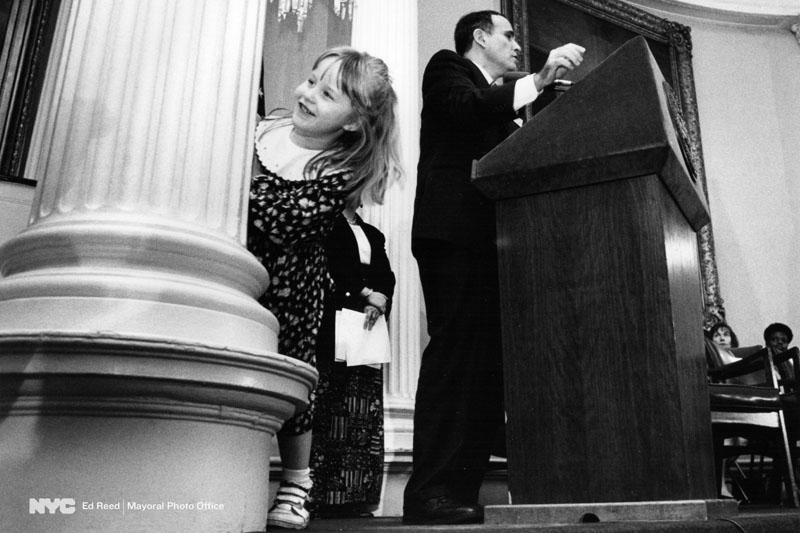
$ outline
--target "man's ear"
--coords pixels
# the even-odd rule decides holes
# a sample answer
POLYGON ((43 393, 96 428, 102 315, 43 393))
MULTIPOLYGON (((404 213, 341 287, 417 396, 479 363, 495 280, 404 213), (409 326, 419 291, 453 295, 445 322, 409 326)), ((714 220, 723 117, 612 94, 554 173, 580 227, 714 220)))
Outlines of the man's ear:
POLYGON ((486 35, 484 30, 480 28, 473 29, 473 41, 478 44, 481 48, 485 48, 485 43, 486 35))

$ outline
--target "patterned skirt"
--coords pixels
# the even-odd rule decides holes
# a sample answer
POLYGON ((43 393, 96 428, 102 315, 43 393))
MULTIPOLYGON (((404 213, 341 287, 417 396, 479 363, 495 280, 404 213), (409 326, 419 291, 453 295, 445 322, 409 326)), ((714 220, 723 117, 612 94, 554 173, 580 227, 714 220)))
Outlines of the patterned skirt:
POLYGON ((316 410, 313 421, 313 434, 311 464, 314 485, 311 493, 312 501, 312 511, 317 515, 362 515, 375 510, 380 502, 384 461, 383 406, 383 386, 382 369, 365 366, 348 367, 343 363, 319 364, 320 380, 315 392, 316 398, 316 410))

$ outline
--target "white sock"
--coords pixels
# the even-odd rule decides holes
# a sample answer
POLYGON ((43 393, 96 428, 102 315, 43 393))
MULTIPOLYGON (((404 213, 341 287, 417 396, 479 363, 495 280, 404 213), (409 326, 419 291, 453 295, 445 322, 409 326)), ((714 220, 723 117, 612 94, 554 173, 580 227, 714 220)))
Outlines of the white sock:
POLYGON ((310 476, 311 469, 309 468, 295 470, 284 468, 282 472, 282 476, 283 480, 292 482, 306 489, 310 489, 312 487, 313 483, 310 476))

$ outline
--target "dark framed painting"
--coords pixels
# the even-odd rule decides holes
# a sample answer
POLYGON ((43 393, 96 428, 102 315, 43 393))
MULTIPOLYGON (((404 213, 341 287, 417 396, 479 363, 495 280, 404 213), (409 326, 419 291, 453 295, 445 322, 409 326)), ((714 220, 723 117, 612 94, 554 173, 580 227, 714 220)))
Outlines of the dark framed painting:
MULTIPOLYGON (((550 50, 568 42, 575 42, 586 47, 587 51, 580 72, 572 75, 577 76, 585 75, 628 40, 641 35, 645 38, 665 78, 671 86, 680 106, 685 125, 687 138, 687 153, 707 200, 708 196, 703 160, 701 139, 693 73, 691 31, 689 27, 657 16, 618 0, 502 0, 502 11, 511 22, 523 51, 521 68, 529 72, 538 71, 544 63, 550 50)), ((698 248, 704 300, 704 327, 723 320, 725 313, 719 288, 712 229, 710 222, 698 234, 698 248)))

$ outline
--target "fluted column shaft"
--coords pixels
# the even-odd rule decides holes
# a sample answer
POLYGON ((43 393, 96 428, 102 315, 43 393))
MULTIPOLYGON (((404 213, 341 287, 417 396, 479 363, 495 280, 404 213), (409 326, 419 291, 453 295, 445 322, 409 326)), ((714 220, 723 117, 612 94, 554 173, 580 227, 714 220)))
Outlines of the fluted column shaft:
POLYGON ((256 1, 117 1, 65 2, 29 161, 30 174, 39 181, 30 227, 3 249, 2 271, 9 281, 0 293, 8 308, 22 308, 10 301, 15 294, 47 299, 48 310, 39 321, 15 312, 20 321, 7 327, 62 327, 69 330, 104 329, 134 336, 157 336, 212 345, 235 346, 253 351, 275 342, 276 320, 252 299, 264 291, 269 280, 262 266, 243 248, 247 187, 252 149, 252 122, 263 28, 263 3, 256 1), (124 309, 108 298, 110 290, 115 297, 129 297, 124 309), (52 299, 53 292, 81 300, 52 299), (50 275, 53 268, 60 269, 56 280, 50 275))
POLYGON ((59 93, 43 111, 41 153, 32 154, 33 176, 43 184, 31 222, 83 216, 99 211, 146 213, 179 221, 244 242, 243 229, 244 187, 249 167, 251 133, 246 127, 253 113, 253 88, 259 73, 257 52, 263 37, 257 21, 262 11, 258 1, 137 1, 71 2, 62 13, 70 19, 63 49, 56 49, 53 67, 57 70, 48 89, 59 93))

